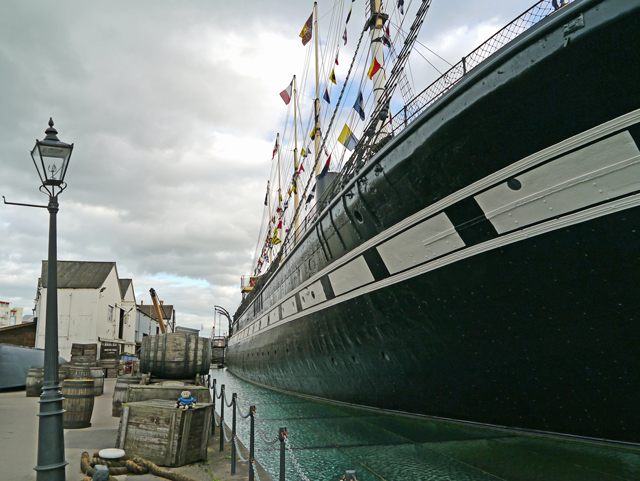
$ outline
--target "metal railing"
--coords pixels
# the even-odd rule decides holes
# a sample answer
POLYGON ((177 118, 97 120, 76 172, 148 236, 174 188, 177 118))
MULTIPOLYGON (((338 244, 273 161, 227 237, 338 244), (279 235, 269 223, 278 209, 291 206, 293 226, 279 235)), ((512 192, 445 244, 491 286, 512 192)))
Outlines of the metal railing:
POLYGON ((403 130, 422 112, 436 101, 468 73, 493 54, 553 12, 576 0, 541 0, 491 37, 456 64, 404 106, 402 110, 392 119, 392 130, 394 135, 403 130))

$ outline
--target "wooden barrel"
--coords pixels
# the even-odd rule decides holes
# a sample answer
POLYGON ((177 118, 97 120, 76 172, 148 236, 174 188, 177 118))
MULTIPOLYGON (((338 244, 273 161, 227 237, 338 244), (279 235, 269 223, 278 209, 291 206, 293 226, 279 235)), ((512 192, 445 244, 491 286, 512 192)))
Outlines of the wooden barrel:
POLYGON ((104 392, 104 376, 105 376, 103 368, 99 367, 91 367, 90 370, 90 374, 94 381, 94 396, 101 396, 104 392))
POLYGON ((122 403, 127 401, 127 393, 129 385, 136 385, 140 384, 142 379, 139 377, 124 376, 120 377, 120 375, 117 379, 114 391, 112 407, 112 417, 120 417, 122 413, 122 403))
POLYGON ((44 367, 37 366, 33 366, 29 369, 26 381, 26 397, 39 397, 42 393, 44 373, 44 367))
POLYGON ((62 384, 62 394, 64 398, 63 405, 65 412, 63 415, 63 427, 66 429, 75 429, 91 427, 91 419, 94 403, 94 398, 93 394, 94 388, 94 384, 93 379, 66 379, 62 384))
POLYGON ((71 365, 69 368, 69 374, 68 378, 73 379, 92 379, 91 366, 81 366, 71 365))
POLYGON ((145 337, 142 342, 141 350, 140 371, 160 378, 171 379, 193 379, 198 374, 205 374, 209 372, 211 355, 211 344, 209 339, 200 337, 196 334, 178 332, 145 337))

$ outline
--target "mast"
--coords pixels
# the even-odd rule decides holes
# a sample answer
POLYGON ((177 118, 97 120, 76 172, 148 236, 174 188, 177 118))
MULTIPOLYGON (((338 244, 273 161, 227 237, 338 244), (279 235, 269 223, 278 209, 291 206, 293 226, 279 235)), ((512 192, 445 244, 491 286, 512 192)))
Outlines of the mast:
POLYGON ((320 157, 321 140, 320 137, 320 124, 319 117, 320 111, 319 88, 319 74, 318 51, 318 43, 317 2, 314 2, 314 26, 315 48, 315 64, 316 86, 316 95, 314 113, 315 111, 315 142, 314 146, 315 160, 315 173, 316 177, 320 175, 322 167, 321 162, 317 161, 320 157))
MULTIPOLYGON (((271 232, 270 228, 271 224, 271 211, 270 194, 269 183, 270 185, 270 180, 268 180, 267 188, 268 206, 268 220, 267 239, 269 238, 271 232)), ((268 246, 267 249, 269 259, 269 263, 271 263, 271 246, 268 246)))
MULTIPOLYGON (((280 223, 283 219, 282 212, 282 207, 281 202, 282 204, 281 184, 280 163, 280 150, 281 152, 279 137, 279 132, 277 135, 277 141, 278 167, 278 214, 280 218, 280 223)), ((282 229, 278 229, 279 231, 279 239, 282 240, 282 229)), ((276 226, 280 225, 279 222, 276 226)))
MULTIPOLYGON (((385 102, 386 98, 383 98, 385 82, 385 70, 383 46, 382 42, 383 28, 384 21, 388 20, 388 16, 381 11, 381 0, 370 0, 371 4, 371 18, 369 24, 371 28, 371 43, 372 63, 376 60, 381 67, 373 76, 374 110, 381 103, 385 102)), ((384 123, 384 118, 378 123, 384 123)), ((376 132, 379 130, 376 125, 376 132)))
POLYGON ((293 94, 294 110, 294 166, 295 170, 294 177, 295 181, 294 206, 295 217, 294 222, 295 242, 298 243, 299 214, 298 211, 299 202, 298 191, 298 183, 299 167, 298 162, 297 139, 297 89, 296 78, 295 74, 293 78, 294 86, 293 94))

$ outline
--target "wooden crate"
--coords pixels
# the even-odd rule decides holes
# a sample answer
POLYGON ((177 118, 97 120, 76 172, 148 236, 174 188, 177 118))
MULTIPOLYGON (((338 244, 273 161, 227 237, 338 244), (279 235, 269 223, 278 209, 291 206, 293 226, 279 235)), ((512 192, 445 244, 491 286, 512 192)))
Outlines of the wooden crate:
POLYGON ((150 400, 141 402, 124 403, 115 447, 125 450, 128 455, 141 457, 163 466, 181 466, 207 458, 207 449, 211 428, 213 404, 198 404, 195 409, 183 410, 174 408, 175 401, 161 400, 150 400))
POLYGON ((175 402, 180 398, 183 391, 190 391, 192 397, 196 399, 197 403, 211 403, 212 401, 210 392, 208 388, 203 386, 168 384, 153 384, 151 385, 135 385, 129 386, 127 397, 127 402, 137 402, 155 399, 169 400, 175 402))

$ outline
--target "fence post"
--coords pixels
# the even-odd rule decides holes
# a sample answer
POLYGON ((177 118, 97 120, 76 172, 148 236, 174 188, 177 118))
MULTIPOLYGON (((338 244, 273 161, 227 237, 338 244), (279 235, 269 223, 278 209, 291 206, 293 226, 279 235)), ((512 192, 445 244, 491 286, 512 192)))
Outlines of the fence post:
POLYGON ((462 57, 462 63, 463 71, 463 75, 466 75, 467 71, 466 66, 466 57, 462 57))
POLYGON ((237 393, 233 393, 232 398, 233 396, 233 404, 232 427, 232 436, 231 457, 231 473, 233 476, 236 472, 236 422, 237 400, 237 393))
POLYGON ((249 469, 249 481, 254 481, 254 439, 255 425, 254 416, 256 409, 255 404, 250 407, 250 418, 251 416, 250 425, 250 443, 249 464, 250 462, 249 469))
POLYGON ((224 410, 225 400, 224 396, 225 390, 225 386, 223 383, 221 386, 221 392, 220 397, 221 401, 220 424, 220 451, 222 452, 224 449, 224 410))
POLYGON ((282 426, 279 430, 278 438, 280 441, 280 470, 279 481, 285 481, 285 439, 287 435, 287 428, 282 426))
POLYGON ((215 433, 215 418, 216 398, 216 384, 217 380, 213 378, 212 385, 213 393, 212 391, 213 409, 212 424, 211 433, 212 439, 215 433))
POLYGON ((345 481, 357 481, 356 475, 356 471, 354 470, 347 470, 346 472, 345 481))

